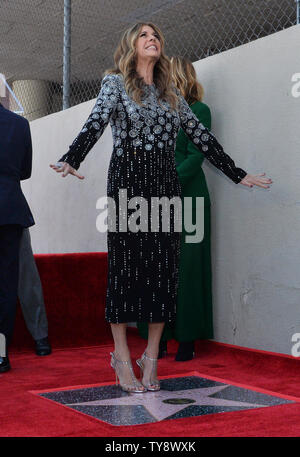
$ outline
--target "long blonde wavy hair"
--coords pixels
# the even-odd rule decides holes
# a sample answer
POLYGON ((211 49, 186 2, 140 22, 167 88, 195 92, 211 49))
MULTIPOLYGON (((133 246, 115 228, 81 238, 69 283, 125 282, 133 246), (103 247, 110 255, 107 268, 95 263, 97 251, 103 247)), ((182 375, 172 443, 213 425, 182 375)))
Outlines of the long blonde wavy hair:
POLYGON ((171 73, 171 63, 164 51, 165 40, 161 31, 156 25, 150 22, 139 22, 126 30, 123 35, 115 51, 114 56, 115 67, 106 70, 103 74, 122 74, 124 78, 125 88, 128 95, 136 102, 142 106, 142 98, 144 87, 144 79, 138 75, 136 68, 137 60, 136 43, 143 26, 147 25, 153 29, 158 35, 161 47, 161 54, 154 67, 153 78, 154 83, 159 90, 158 99, 168 101, 172 109, 177 109, 178 105, 178 98, 174 88, 171 73))
POLYGON ((202 101, 204 92, 203 86, 197 81, 196 73, 194 67, 192 63, 189 59, 181 57, 173 57, 170 59, 171 67, 172 77, 176 87, 178 88, 181 94, 190 105, 196 101, 202 101))

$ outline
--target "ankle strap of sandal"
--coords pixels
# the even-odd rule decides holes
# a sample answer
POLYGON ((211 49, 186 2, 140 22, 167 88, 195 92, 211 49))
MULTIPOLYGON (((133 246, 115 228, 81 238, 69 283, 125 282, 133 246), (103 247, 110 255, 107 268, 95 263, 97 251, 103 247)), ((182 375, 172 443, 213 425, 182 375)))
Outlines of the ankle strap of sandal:
POLYGON ((110 354, 114 360, 118 362, 118 363, 129 364, 131 365, 131 360, 124 361, 117 359, 114 353, 112 351, 110 354))
POLYGON ((145 354, 147 353, 145 352, 144 351, 143 358, 145 358, 152 361, 157 361, 157 358, 151 358, 145 354))

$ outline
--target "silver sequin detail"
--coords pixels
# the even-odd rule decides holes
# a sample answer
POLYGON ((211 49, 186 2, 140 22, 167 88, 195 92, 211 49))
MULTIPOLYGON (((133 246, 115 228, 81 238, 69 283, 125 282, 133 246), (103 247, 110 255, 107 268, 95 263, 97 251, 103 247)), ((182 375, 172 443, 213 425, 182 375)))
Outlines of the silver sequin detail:
MULTIPOLYGON (((108 172, 107 195, 118 202, 119 190, 126 189, 128 201, 131 197, 142 196, 150 203, 150 196, 181 196, 181 188, 177 174, 174 154, 177 135, 180 127, 210 162, 222 171, 235 182, 239 182, 247 173, 243 170, 236 167, 232 159, 228 156, 212 134, 200 122, 178 91, 179 103, 178 111, 171 109, 167 102, 162 101, 163 108, 159 105, 157 89, 153 86, 147 89, 143 98, 144 107, 140 106, 127 95, 122 75, 108 74, 103 78, 101 88, 92 112, 67 153, 58 161, 66 161, 77 170, 95 143, 100 138, 109 121, 112 129, 113 142, 116 153, 112 155, 108 172)), ((181 234, 172 229, 168 232, 136 232, 109 231, 107 239, 108 247, 108 276, 105 315, 106 320, 113 323, 142 321, 174 323, 176 312, 176 301, 178 285, 178 271, 181 234)), ((118 228, 127 221, 126 215, 118 212, 118 228)), ((141 222, 145 223, 145 214, 141 214, 141 222)))

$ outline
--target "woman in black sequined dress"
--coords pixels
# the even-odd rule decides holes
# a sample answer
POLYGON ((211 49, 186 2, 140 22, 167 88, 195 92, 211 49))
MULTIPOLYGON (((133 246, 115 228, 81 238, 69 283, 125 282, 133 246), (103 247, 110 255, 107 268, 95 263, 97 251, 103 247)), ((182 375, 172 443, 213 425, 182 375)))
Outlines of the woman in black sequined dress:
MULTIPOLYGON (((171 205, 169 231, 151 231, 150 217, 153 197, 181 200, 181 189, 176 170, 174 153, 177 134, 181 127, 208 160, 236 183, 241 183, 249 187, 256 185, 264 188, 271 181, 259 175, 249 175, 242 169, 237 167, 214 137, 199 121, 171 81, 170 62, 164 52, 164 38, 158 27, 151 23, 138 23, 125 32, 115 53, 115 69, 106 71, 96 103, 89 117, 67 152, 56 165, 50 165, 55 171, 83 178, 77 171, 81 163, 101 135, 110 121, 114 144, 108 172, 107 195, 115 201, 118 215, 120 194, 127 202, 136 196, 136 211, 139 207, 138 203, 142 196, 148 203, 148 221, 144 211, 139 217, 140 231, 121 231, 119 224, 127 215, 122 212, 121 219, 117 218, 117 231, 108 231, 108 282, 106 302, 106 320, 111 323, 115 346, 111 361, 123 390, 130 392, 143 392, 160 388, 157 378, 157 357, 160 339, 165 321, 171 324, 175 321, 178 280, 178 267, 181 233, 175 230, 176 212, 171 205), (142 372, 141 384, 133 373, 126 336, 127 322, 148 322, 149 327, 147 348, 138 362, 142 372)), ((128 210, 128 219, 133 211, 128 210)))

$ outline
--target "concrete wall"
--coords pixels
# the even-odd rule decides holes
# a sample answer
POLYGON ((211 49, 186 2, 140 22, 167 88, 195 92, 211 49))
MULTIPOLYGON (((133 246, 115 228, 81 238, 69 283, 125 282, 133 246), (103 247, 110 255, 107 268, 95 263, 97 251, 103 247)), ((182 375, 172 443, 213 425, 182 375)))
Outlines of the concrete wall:
MULTIPOLYGON (((300 283, 299 276, 300 202, 299 189, 300 167, 299 163, 300 135, 299 126, 300 100, 293 75, 300 73, 299 58, 300 27, 296 26, 283 31, 195 63, 198 76, 205 89, 205 102, 212 108, 212 131, 236 163, 251 174, 265 173, 275 181, 270 189, 254 188, 250 189, 233 183, 207 161, 203 164, 212 200, 212 255, 215 340, 265 350, 290 354, 292 333, 300 332, 300 283)), ((83 182, 70 176, 64 179, 54 173, 48 166, 61 156, 80 129, 95 101, 91 101, 65 111, 31 122, 34 148, 33 178, 22 186, 33 210, 37 225, 31 230, 34 250, 38 253, 100 251, 106 250, 106 235, 97 232, 95 223, 98 212, 96 205, 97 198, 105 195, 107 170, 112 147, 111 134, 109 126, 79 170, 87 177, 83 182)))
POLYGON ((290 354, 292 334, 300 331, 300 287, 299 264, 300 220, 300 132, 299 128, 300 112, 300 98, 296 97, 296 83, 291 81, 294 74, 300 73, 298 44, 300 40, 300 27, 296 26, 289 29, 209 58, 195 64, 198 76, 206 91, 206 101, 212 109, 213 131, 228 152, 242 168, 252 174, 265 173, 275 181, 269 189, 255 188, 249 189, 232 183, 220 175, 206 160, 204 166, 212 201, 212 234, 214 321, 216 339, 228 343, 290 354))
POLYGON ((48 114, 49 112, 48 108, 49 90, 50 83, 48 81, 40 80, 17 80, 12 82, 12 89, 17 98, 22 101, 22 105, 24 110, 24 116, 28 121, 32 121, 48 114), (23 96, 25 92, 26 96, 23 96))

